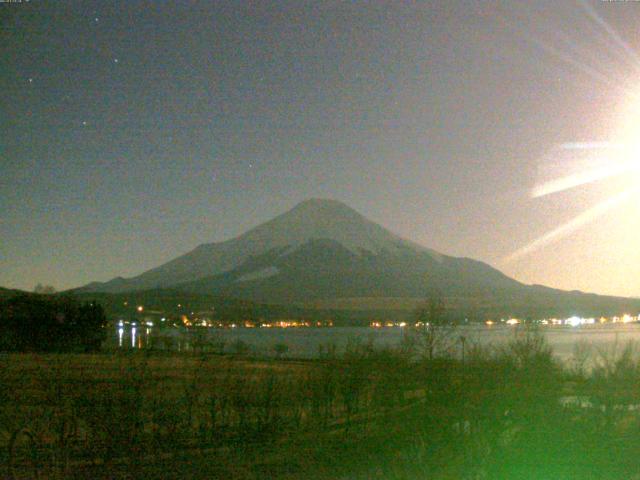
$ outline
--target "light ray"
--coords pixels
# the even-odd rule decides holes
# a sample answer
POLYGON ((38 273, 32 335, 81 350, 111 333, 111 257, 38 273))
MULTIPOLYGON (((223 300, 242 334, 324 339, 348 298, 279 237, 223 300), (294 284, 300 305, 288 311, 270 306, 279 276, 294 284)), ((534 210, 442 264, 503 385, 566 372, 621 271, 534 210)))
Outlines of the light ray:
POLYGON ((628 172, 634 172, 639 168, 635 162, 616 162, 614 163, 589 169, 548 181, 533 188, 531 194, 532 198, 537 198, 565 191, 611 178, 620 176, 628 172))
MULTIPOLYGON (((581 164, 573 165, 574 172, 544 182, 534 187, 531 192, 532 198, 538 198, 610 178, 619 176, 629 172, 636 172, 640 165, 640 151, 633 147, 627 147, 623 144, 606 142, 576 142, 560 145, 560 152, 574 152, 583 158, 573 157, 569 160, 574 162, 582 160, 581 164), (593 152, 598 153, 597 157, 584 156, 593 152)), ((568 168, 566 164, 562 164, 563 171, 568 168)))
POLYGON ((579 3, 587 13, 590 18, 597 23, 608 33, 612 40, 628 54, 631 59, 631 64, 636 68, 640 68, 640 57, 619 35, 586 1, 580 0, 579 3))
POLYGON ((523 37, 547 53, 568 64, 580 70, 585 73, 593 79, 602 83, 603 84, 615 89, 626 90, 622 83, 611 79, 611 75, 608 75, 594 67, 587 64, 562 52, 558 49, 548 43, 529 35, 523 35, 523 37))
POLYGON ((532 197, 537 198, 564 191, 620 175, 634 168, 631 164, 625 165, 607 166, 595 169, 574 174, 550 181, 534 188, 532 192, 532 197))
POLYGON ((627 187, 616 188, 616 194, 610 196, 561 225, 544 234, 505 258, 505 262, 511 262, 572 234, 582 227, 600 218, 630 199, 633 194, 635 201, 640 200, 640 91, 635 77, 640 70, 640 55, 584 0, 577 0, 586 14, 582 23, 592 33, 585 38, 597 37, 596 43, 584 42, 577 35, 584 32, 557 30, 552 25, 540 35, 525 28, 517 29, 506 20, 502 22, 526 41, 553 58, 573 67, 600 84, 607 85, 623 95, 620 102, 620 112, 612 112, 610 131, 606 134, 611 142, 579 142, 567 143, 557 146, 541 160, 539 181, 530 192, 532 198, 538 198, 603 181, 627 187), (608 65, 602 62, 602 54, 598 59, 592 58, 596 51, 603 51, 621 65, 608 65))
POLYGON ((562 144, 560 148, 564 150, 596 150, 605 149, 609 150, 613 149, 618 150, 625 148, 623 144, 608 142, 571 142, 562 144))
POLYGON ((527 34, 523 29, 509 21, 503 16, 496 17, 504 27, 534 46, 561 61, 581 71, 592 79, 615 90, 627 91, 628 89, 624 78, 612 78, 612 74, 601 71, 597 68, 584 62, 579 59, 577 54, 573 56, 562 51, 551 44, 533 35, 527 34))
POLYGON ((505 262, 511 262, 529 254, 571 234, 585 225, 594 221, 633 196, 631 195, 636 194, 640 191, 637 185, 609 198, 575 217, 563 225, 549 232, 537 239, 505 258, 505 262))

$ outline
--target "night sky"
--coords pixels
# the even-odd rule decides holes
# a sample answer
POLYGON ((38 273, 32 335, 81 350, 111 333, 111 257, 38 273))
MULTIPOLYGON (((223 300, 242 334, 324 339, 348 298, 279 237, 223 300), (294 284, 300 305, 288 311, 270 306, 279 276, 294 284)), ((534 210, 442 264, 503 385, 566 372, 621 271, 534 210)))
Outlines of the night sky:
POLYGON ((143 1, 37 1, 10 3, 1 3, 0 86, 0 286, 31 289, 39 282, 62 289, 112 277, 136 275, 205 243, 229 239, 313 196, 339 199, 397 234, 444 253, 481 259, 523 282, 620 295, 640 296, 640 196, 632 196, 546 243, 529 245, 639 180, 638 172, 606 179, 535 199, 530 195, 535 186, 564 171, 563 143, 610 142, 621 122, 640 124, 640 116, 623 118, 635 88, 640 95, 640 2, 463 2, 403 3, 143 1))

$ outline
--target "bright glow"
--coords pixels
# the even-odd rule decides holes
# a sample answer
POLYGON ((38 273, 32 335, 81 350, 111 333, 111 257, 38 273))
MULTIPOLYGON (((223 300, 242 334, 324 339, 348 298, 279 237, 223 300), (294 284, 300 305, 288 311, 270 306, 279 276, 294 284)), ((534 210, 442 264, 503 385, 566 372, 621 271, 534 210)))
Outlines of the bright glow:
POLYGON ((520 320, 513 318, 506 321, 507 326, 508 325, 516 325, 520 323, 520 320))
MULTIPOLYGON (((550 180, 533 188, 531 196, 536 198, 560 192, 623 174, 629 171, 634 171, 638 169, 638 163, 623 159, 615 162, 604 162, 594 159, 590 164, 583 167, 584 162, 576 162, 580 169, 562 177, 550 180)), ((618 145, 608 144, 610 146, 602 146, 598 145, 591 147, 582 145, 576 148, 573 144, 565 144, 560 147, 564 150, 576 150, 583 151, 591 148, 595 150, 604 151, 604 156, 613 152, 619 153, 627 150, 618 145)), ((568 166, 564 164, 564 169, 568 166)), ((628 156, 632 158, 633 154, 628 156)), ((574 164, 573 168, 577 168, 574 164)))
MULTIPOLYGON (((541 161, 542 181, 531 190, 531 198, 539 198, 566 191, 597 182, 612 181, 623 182, 623 187, 619 186, 608 196, 592 207, 587 209, 572 219, 532 241, 504 259, 509 262, 518 259, 572 234, 584 226, 595 221, 633 198, 640 202, 640 86, 635 93, 626 95, 620 100, 623 107, 612 122, 612 134, 609 141, 565 143, 554 149, 541 161)), ((595 20, 595 12, 588 13, 595 20)), ((619 37, 613 37, 620 42, 619 37)))
POLYGON ((613 141, 597 142, 578 142, 561 144, 559 148, 552 150, 542 164, 543 174, 550 176, 533 188, 531 194, 533 198, 549 195, 603 180, 630 174, 635 176, 634 180, 640 181, 640 93, 627 97, 622 102, 626 107, 619 113, 613 141))
POLYGON ((568 325, 574 327, 582 325, 591 325, 595 323, 595 319, 593 318, 583 318, 575 316, 569 318, 564 321, 565 325, 568 325))
POLYGON ((138 306, 137 309, 138 312, 142 312, 144 310, 143 306, 138 306))
POLYGON ((574 327, 579 325, 582 323, 580 318, 576 317, 573 317, 566 319, 565 324, 567 325, 574 326, 574 327))
POLYGON ((549 232, 510 255, 506 260, 511 261, 520 258, 549 244, 574 232, 585 225, 592 222, 622 203, 638 193, 638 187, 626 190, 614 196, 609 198, 584 212, 566 223, 549 232))

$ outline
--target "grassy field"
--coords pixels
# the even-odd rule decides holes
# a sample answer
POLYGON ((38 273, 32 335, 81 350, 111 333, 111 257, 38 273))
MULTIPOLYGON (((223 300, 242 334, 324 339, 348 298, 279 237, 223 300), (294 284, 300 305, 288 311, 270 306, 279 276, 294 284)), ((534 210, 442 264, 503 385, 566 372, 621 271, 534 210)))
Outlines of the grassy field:
POLYGON ((264 451, 279 442, 302 438, 310 433, 329 432, 367 409, 374 398, 382 398, 383 394, 374 392, 374 386, 380 383, 361 359, 344 363, 332 357, 314 362, 259 360, 213 355, 196 356, 172 354, 167 355, 134 352, 128 354, 62 355, 14 354, 1 356, 2 406, 0 410, 0 445, 6 477, 31 478, 35 475, 47 478, 68 478, 78 471, 82 478, 90 468, 93 477, 110 476, 121 469, 128 473, 148 461, 155 465, 164 458, 196 453, 228 459, 231 452, 241 452, 240 461, 234 463, 234 469, 242 469, 252 447, 264 451))
POLYGON ((100 478, 351 479, 386 479, 639 478, 640 428, 640 367, 630 349, 595 364, 593 371, 584 371, 578 358, 570 367, 558 365, 540 336, 527 335, 498 350, 471 348, 464 361, 446 356, 424 357, 416 345, 393 351, 378 351, 365 344, 352 345, 340 358, 330 354, 313 361, 265 360, 215 355, 188 355, 135 352, 126 354, 60 355, 14 354, 0 356, 0 478, 100 478))

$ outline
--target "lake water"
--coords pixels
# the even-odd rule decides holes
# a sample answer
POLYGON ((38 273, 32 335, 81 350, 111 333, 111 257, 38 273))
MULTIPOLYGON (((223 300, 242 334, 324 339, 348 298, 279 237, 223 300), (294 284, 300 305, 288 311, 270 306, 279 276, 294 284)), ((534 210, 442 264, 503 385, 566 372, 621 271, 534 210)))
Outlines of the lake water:
MULTIPOLYGON (((405 329, 398 327, 377 328, 361 327, 335 327, 331 328, 249 328, 207 329, 203 331, 202 336, 209 345, 224 345, 225 352, 233 352, 239 342, 243 343, 251 353, 262 355, 274 355, 274 345, 286 344, 288 357, 309 358, 317 356, 322 348, 333 345, 338 353, 343 351, 349 342, 371 343, 379 347, 394 347, 400 345, 405 335, 405 329)), ((544 334, 556 355, 564 360, 570 360, 577 348, 590 351, 597 355, 619 353, 628 342, 640 342, 640 323, 627 324, 584 325, 576 327, 560 326, 541 327, 539 331, 544 334)), ((193 333, 186 333, 177 329, 166 329, 158 339, 151 328, 140 328, 136 330, 126 325, 116 332, 115 342, 121 348, 143 348, 153 342, 157 348, 169 348, 181 351, 190 350, 197 341, 193 333)), ((463 336, 467 349, 471 344, 490 345, 503 344, 526 332, 523 326, 479 325, 459 327, 452 338, 456 340, 463 336)), ((457 350, 462 351, 462 343, 458 340, 457 350)))

